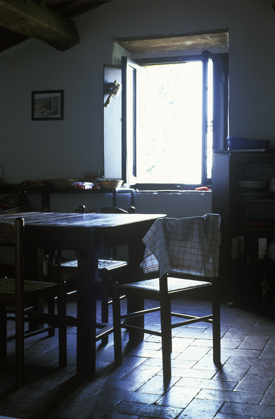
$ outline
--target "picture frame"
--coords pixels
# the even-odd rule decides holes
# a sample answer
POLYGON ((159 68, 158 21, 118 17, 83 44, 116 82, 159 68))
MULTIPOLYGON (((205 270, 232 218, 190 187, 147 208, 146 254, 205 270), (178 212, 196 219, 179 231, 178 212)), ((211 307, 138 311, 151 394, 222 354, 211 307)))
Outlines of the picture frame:
POLYGON ((32 91, 32 104, 31 117, 32 121, 60 120, 64 119, 64 90, 53 90, 49 91, 32 91))

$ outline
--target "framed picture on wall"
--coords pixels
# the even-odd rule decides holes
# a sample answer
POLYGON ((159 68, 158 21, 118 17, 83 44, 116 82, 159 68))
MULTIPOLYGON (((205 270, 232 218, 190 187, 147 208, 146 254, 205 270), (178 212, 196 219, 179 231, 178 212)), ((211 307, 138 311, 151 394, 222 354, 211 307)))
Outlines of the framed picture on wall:
POLYGON ((53 120, 64 120, 64 90, 54 90, 52 91, 32 91, 32 121, 53 120))

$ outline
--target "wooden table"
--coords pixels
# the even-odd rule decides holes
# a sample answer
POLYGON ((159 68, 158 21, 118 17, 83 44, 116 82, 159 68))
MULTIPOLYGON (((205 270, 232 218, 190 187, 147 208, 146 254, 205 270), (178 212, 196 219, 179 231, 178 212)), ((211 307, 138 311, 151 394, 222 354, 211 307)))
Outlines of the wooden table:
POLYGON ((78 251, 80 255, 79 260, 80 275, 78 283, 77 304, 77 374, 84 376, 91 376, 95 370, 96 348, 95 344, 96 326, 96 296, 94 290, 97 274, 98 259, 101 255, 103 249, 107 247, 114 247, 122 245, 128 245, 129 263, 129 275, 132 281, 137 278, 140 263, 143 259, 144 247, 142 239, 156 219, 165 216, 164 214, 110 214, 90 213, 86 214, 72 213, 48 213, 37 212, 33 213, 23 213, 7 215, 0 215, 0 222, 13 223, 18 216, 25 219, 25 234, 26 246, 30 249, 40 248, 78 251))

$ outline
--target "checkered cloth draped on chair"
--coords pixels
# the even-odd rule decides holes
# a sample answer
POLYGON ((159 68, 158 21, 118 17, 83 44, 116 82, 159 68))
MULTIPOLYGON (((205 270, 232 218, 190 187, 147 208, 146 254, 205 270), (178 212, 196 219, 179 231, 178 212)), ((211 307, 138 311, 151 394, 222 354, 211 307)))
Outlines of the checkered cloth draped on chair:
POLYGON ((172 271, 181 273, 211 277, 217 277, 219 270, 219 258, 220 230, 221 216, 218 214, 205 214, 204 216, 180 218, 162 218, 155 221, 155 222, 143 239, 146 248, 143 261, 141 265, 144 273, 159 271, 160 276, 172 271))

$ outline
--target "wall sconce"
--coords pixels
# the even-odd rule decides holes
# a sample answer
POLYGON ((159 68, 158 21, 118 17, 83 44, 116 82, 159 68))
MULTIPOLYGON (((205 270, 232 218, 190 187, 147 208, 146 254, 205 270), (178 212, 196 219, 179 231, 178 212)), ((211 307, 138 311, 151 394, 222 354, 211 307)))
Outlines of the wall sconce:
POLYGON ((113 84, 111 84, 109 91, 110 92, 104 104, 104 107, 108 107, 111 101, 112 97, 115 98, 119 95, 122 89, 122 86, 116 79, 113 84))

